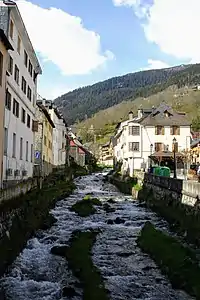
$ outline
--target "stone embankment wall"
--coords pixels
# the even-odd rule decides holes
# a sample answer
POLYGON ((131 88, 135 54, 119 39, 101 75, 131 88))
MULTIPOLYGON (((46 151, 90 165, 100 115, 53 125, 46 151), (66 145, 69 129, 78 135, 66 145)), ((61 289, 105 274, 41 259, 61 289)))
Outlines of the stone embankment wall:
POLYGON ((123 179, 120 177, 112 176, 108 176, 108 181, 113 184, 123 193, 129 195, 133 195, 133 187, 137 182, 137 178, 131 178, 123 179))
POLYGON ((190 242, 200 245, 200 203, 199 199, 200 193, 200 185, 198 182, 186 181, 180 179, 176 179, 165 177, 157 176, 150 174, 145 174, 144 179, 143 187, 138 194, 138 198, 141 202, 145 202, 147 206, 159 214, 167 220, 171 225, 174 230, 181 234, 190 242))
MULTIPOLYGON (((44 180, 42 190, 38 189, 35 180, 22 184, 22 183, 18 186, 3 192, 0 204, 0 276, 3 275, 7 267, 9 266, 24 247, 28 239, 32 236, 34 232, 40 228, 49 228, 55 220, 49 213, 50 209, 53 208, 57 200, 65 198, 71 193, 74 188, 74 185, 71 179, 72 176, 65 176, 68 174, 58 171, 57 173, 53 173, 44 180), (67 182, 67 177, 70 177, 70 179, 67 182)), ((73 170, 74 177, 82 175, 82 172, 75 172, 78 170, 73 170)))

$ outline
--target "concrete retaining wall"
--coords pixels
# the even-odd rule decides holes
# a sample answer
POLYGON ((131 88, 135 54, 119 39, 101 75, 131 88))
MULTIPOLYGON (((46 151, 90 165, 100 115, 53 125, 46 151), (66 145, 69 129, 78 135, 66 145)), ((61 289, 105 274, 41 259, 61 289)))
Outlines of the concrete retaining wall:
POLYGON ((38 188, 37 187, 37 179, 29 179, 31 180, 24 181, 17 184, 13 186, 6 189, 0 191, 0 203, 3 201, 13 199, 11 198, 17 197, 22 194, 25 194, 32 189, 38 188))
POLYGON ((147 203, 145 204, 159 214, 169 222, 174 230, 181 234, 190 242, 200 245, 200 203, 199 199, 200 191, 200 184, 196 182, 182 180, 152 175, 153 174, 145 174, 143 186, 142 190, 138 193, 138 197, 139 201, 147 203))

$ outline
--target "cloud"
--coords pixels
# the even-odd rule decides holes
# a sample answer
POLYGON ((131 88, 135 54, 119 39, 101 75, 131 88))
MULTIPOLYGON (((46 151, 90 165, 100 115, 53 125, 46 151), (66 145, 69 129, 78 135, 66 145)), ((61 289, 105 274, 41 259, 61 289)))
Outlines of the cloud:
POLYGON ((153 69, 151 70, 158 69, 168 68, 171 66, 166 63, 162 61, 158 60, 148 59, 148 66, 144 68, 141 68, 141 70, 148 70, 153 69))
POLYGON ((141 0, 113 0, 113 3, 117 2, 132 7, 136 15, 138 16, 138 6, 140 9, 140 14, 143 9, 143 13, 139 16, 142 20, 144 31, 148 41, 157 44, 162 52, 173 56, 179 59, 190 61, 194 63, 200 61, 200 44, 198 36, 199 36, 200 18, 199 19, 200 4, 200 0, 155 0, 150 5, 141 0))
POLYGON ((51 61, 60 69, 63 75, 76 75, 87 74, 105 64, 109 60, 113 59, 114 55, 111 51, 107 50, 103 53, 101 52, 100 37, 98 34, 85 28, 81 19, 77 16, 73 16, 62 10, 52 7, 48 9, 45 9, 30 2, 22 0, 18 0, 17 3, 31 40, 36 51, 40 53, 40 55, 44 61, 51 61))

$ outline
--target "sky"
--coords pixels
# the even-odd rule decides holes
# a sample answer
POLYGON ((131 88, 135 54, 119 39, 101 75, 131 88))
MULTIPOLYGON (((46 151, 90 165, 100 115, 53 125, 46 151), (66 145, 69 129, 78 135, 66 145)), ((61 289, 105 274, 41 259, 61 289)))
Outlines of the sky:
POLYGON ((59 0, 33 0, 29 1, 16 0, 18 6, 31 40, 40 62, 43 72, 39 79, 38 91, 41 96, 48 99, 53 99, 71 90, 116 76, 147 69, 158 69, 183 64, 200 62, 200 41, 199 36, 200 20, 199 16, 200 6, 200 0, 59 0))

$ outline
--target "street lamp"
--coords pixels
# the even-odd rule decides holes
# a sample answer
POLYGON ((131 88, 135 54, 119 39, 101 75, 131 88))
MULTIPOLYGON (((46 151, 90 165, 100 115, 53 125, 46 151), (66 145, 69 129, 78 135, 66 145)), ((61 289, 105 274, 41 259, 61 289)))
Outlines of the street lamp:
POLYGON ((174 178, 177 178, 176 171, 176 149, 177 141, 175 137, 173 139, 173 149, 174 163, 174 178))

